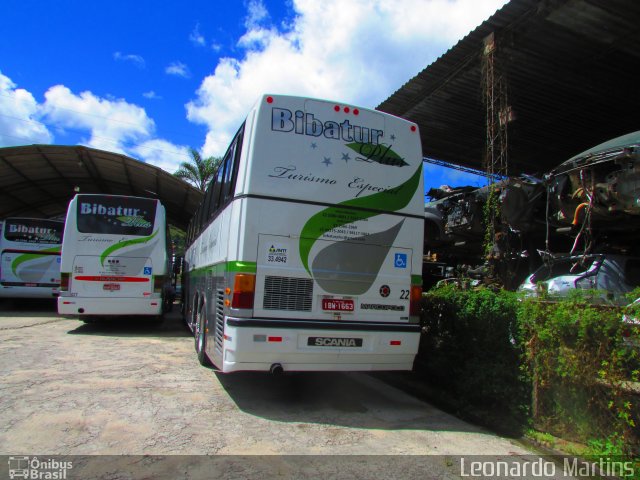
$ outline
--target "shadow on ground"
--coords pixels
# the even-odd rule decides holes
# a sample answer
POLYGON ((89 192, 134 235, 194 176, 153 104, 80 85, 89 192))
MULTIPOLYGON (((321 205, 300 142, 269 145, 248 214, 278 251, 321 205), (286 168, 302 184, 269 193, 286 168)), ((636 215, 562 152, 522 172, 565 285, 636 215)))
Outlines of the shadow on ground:
POLYGON ((99 317, 91 319, 89 323, 85 323, 79 320, 78 327, 68 332, 68 334, 75 335, 86 335, 120 337, 155 337, 162 338, 185 337, 190 337, 191 333, 185 325, 179 312, 179 306, 175 306, 172 312, 164 315, 164 319, 161 321, 138 316, 127 316, 99 317))
POLYGON ((49 317, 57 315, 57 306, 56 299, 8 299, 4 298, 0 300, 0 317, 22 318, 27 317, 49 317))
POLYGON ((312 372, 288 373, 278 376, 260 372, 242 372, 227 374, 215 372, 220 383, 239 408, 249 414, 276 421, 329 424, 359 428, 371 428, 383 430, 410 430, 484 432, 481 428, 468 424, 394 388, 366 373, 312 372))

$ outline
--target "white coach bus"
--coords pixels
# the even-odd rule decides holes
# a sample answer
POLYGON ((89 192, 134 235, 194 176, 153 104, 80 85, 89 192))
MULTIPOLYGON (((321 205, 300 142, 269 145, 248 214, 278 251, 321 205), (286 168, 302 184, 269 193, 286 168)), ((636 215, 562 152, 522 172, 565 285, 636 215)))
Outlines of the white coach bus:
POLYGON ((417 125, 384 113, 323 100, 266 94, 258 101, 235 136, 188 229, 184 277, 185 319, 195 334, 196 351, 202 365, 213 363, 222 373, 247 370, 279 372, 284 371, 337 371, 410 370, 418 349, 424 203, 420 138, 417 125))
POLYGON ((92 194, 78 194, 70 201, 67 213, 61 259, 61 283, 58 301, 58 313, 85 317, 112 315, 137 315, 158 316, 168 309, 172 296, 170 291, 171 257, 164 207, 158 200, 139 197, 92 194))
POLYGON ((53 298, 58 295, 60 280, 60 254, 64 223, 60 221, 31 218, 8 218, 0 223, 0 298, 53 298))

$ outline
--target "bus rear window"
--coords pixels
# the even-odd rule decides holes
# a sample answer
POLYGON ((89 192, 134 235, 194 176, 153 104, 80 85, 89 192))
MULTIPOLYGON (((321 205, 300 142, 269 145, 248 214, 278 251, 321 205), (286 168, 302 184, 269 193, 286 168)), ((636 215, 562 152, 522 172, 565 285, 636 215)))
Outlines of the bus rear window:
POLYGON ((92 196, 83 196, 79 195, 77 203, 77 230, 82 233, 96 233, 139 236, 147 236, 152 233, 155 219, 157 201, 149 199, 126 197, 92 196))
POLYGON ((62 239, 63 231, 63 223, 37 219, 24 219, 9 219, 5 221, 4 235, 5 239, 12 242, 35 243, 60 244, 62 239))

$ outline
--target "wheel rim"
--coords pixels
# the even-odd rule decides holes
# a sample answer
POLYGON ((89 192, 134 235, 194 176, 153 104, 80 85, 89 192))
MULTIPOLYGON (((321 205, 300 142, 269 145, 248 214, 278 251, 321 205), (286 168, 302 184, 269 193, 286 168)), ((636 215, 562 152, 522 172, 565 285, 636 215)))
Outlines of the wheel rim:
POLYGON ((201 311, 199 311, 197 315, 197 335, 198 351, 202 353, 204 341, 204 327, 202 324, 202 318, 203 316, 201 311))

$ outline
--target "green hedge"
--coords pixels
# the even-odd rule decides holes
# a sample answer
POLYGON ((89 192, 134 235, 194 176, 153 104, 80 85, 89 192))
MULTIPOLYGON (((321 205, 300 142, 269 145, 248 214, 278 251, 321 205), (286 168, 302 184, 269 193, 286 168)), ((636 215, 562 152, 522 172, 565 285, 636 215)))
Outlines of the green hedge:
POLYGON ((485 289, 463 290, 448 286, 425 293, 423 300, 423 334, 416 366, 417 371, 435 391, 440 404, 446 403, 452 410, 499 429, 517 432, 532 425, 537 428, 567 439, 590 444, 594 453, 636 455, 639 450, 638 419, 640 394, 638 380, 638 349, 623 342, 622 308, 596 306, 578 294, 563 300, 521 298, 512 292, 485 289))
POLYGON ((488 289, 472 290, 458 290, 453 285, 429 291, 423 298, 423 332, 415 370, 440 391, 439 403, 467 418, 471 418, 503 431, 517 433, 528 417, 530 401, 529 396, 530 388, 520 369, 521 350, 516 341, 517 335, 516 313, 518 308, 517 297, 511 292, 494 292, 488 289))

